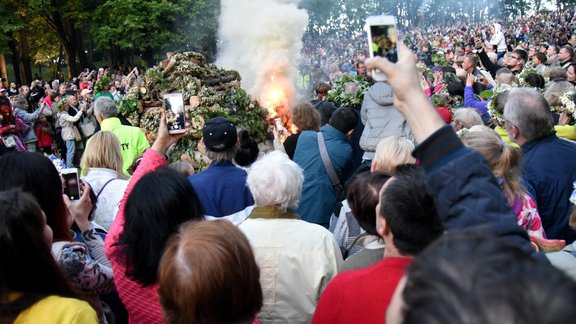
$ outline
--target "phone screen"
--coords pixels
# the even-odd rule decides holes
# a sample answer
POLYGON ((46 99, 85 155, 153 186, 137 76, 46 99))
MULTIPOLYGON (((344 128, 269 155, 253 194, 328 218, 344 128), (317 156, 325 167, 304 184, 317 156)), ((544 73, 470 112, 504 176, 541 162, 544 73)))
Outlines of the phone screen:
POLYGON ((369 25, 370 30, 371 42, 371 51, 373 56, 379 56, 387 58, 390 61, 395 63, 398 61, 396 28, 394 23, 390 24, 376 25, 369 25))
POLYGON ((275 118, 275 126, 277 131, 281 131, 283 128, 282 122, 281 118, 275 118))
POLYGON ((164 100, 164 107, 166 111, 166 121, 169 133, 171 134, 184 133, 186 130, 186 124, 185 111, 183 97, 181 93, 172 93, 170 94, 166 94, 163 96, 164 100))
POLYGON ((80 197, 80 191, 78 175, 77 171, 75 172, 70 172, 62 173, 63 184, 64 188, 64 193, 68 196, 70 200, 78 200, 80 197))

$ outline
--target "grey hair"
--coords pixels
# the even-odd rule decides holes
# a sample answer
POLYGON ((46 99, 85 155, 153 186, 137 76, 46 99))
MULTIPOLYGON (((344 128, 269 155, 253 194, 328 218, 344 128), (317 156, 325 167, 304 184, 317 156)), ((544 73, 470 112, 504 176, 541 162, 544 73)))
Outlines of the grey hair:
POLYGON ((256 206, 262 206, 275 207, 284 212, 290 209, 297 208, 300 199, 304 177, 302 169, 285 154, 279 151, 273 151, 260 159, 253 163, 247 177, 247 183, 252 193, 256 206))
POLYGON ((559 80, 561 81, 556 81, 550 82, 543 95, 546 100, 550 106, 554 106, 560 104, 559 98, 567 92, 575 90, 574 85, 567 81, 563 81, 559 80))
POLYGON ((530 141, 549 135, 554 128, 554 124, 548 103, 540 93, 534 89, 528 88, 519 88, 510 92, 510 94, 504 108, 504 117, 507 122, 518 127, 521 136, 530 141))
POLYGON ((458 121, 461 122, 463 127, 468 129, 475 125, 483 125, 482 119, 479 113, 473 108, 461 108, 454 110, 454 122, 458 121))
POLYGON ((99 97, 94 103, 94 114, 98 116, 100 116, 104 119, 117 116, 118 112, 117 106, 113 100, 107 97, 99 97))
POLYGON ((220 152, 210 151, 210 150, 206 148, 206 156, 213 162, 220 163, 218 162, 228 161, 232 161, 234 158, 237 150, 237 146, 233 146, 235 147, 229 149, 225 151, 220 152))

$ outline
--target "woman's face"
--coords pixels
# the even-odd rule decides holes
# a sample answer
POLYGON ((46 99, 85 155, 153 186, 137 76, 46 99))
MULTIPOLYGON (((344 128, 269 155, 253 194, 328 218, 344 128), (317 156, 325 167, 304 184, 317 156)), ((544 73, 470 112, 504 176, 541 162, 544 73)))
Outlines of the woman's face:
POLYGON ((567 72, 567 81, 572 82, 572 83, 576 82, 576 71, 574 65, 572 65, 568 67, 567 72))

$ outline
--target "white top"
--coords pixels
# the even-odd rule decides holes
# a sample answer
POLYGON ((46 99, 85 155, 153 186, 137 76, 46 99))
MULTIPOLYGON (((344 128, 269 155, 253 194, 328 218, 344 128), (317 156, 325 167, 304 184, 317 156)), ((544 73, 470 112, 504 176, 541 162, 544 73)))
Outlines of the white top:
POLYGON ((116 179, 107 184, 102 192, 101 192, 96 205, 95 216, 93 223, 108 231, 113 222, 118 210, 119 203, 128 184, 128 180, 117 179, 117 174, 115 170, 102 168, 91 168, 86 176, 81 179, 89 183, 95 195, 98 195, 103 185, 110 179, 116 179))
POLYGON ((245 234, 251 243, 260 271, 260 279, 263 292, 263 307, 258 316, 261 323, 309 323, 312 317, 321 294, 331 279, 336 276, 343 261, 339 248, 332 234, 321 226, 296 219, 279 219, 249 218, 238 226, 245 234))

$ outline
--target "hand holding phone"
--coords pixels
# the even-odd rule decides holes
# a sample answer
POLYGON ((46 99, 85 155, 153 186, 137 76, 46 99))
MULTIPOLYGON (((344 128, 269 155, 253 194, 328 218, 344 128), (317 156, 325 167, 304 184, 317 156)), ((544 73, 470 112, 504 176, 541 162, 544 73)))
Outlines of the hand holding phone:
POLYGON ((165 94, 163 97, 164 101, 164 106, 166 113, 166 122, 169 134, 180 134, 186 132, 186 115, 185 111, 183 98, 182 93, 173 93, 169 94, 165 94))
MULTIPOLYGON (((396 63, 398 60, 397 45, 397 37, 395 19, 393 16, 371 16, 366 20, 370 58, 373 58, 378 56, 386 58, 389 62, 396 63)), ((383 81, 387 80, 386 75, 377 70, 372 70, 372 78, 376 81, 383 81)))
POLYGON ((279 133, 283 131, 284 127, 283 127, 281 118, 276 118, 274 119, 275 123, 275 128, 279 133))
POLYGON ((78 174, 78 168, 67 168, 61 170, 61 175, 63 182, 63 190, 65 195, 72 201, 79 200, 81 195, 80 190, 80 184, 78 174))

